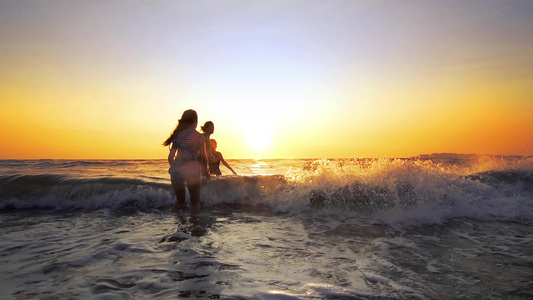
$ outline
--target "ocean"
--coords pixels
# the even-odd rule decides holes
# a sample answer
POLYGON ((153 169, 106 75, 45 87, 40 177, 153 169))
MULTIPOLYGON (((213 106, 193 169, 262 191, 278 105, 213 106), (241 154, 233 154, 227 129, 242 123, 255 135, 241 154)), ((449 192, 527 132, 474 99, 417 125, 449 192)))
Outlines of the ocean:
MULTIPOLYGON (((434 154, 409 158, 258 160, 227 160, 239 175, 212 178, 201 186, 202 215, 192 219, 187 211, 177 216, 169 211, 174 201, 166 160, 1 160, 0 166, 0 299, 407 299, 533 299, 533 157, 434 154)), ((223 173, 232 174, 222 166, 223 173)))

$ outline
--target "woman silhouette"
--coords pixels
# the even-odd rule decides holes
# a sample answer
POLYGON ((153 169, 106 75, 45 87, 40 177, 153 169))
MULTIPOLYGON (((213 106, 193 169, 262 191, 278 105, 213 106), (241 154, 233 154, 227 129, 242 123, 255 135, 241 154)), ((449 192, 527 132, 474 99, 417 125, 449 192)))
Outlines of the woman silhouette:
POLYGON ((234 175, 238 175, 224 159, 222 153, 216 151, 217 147, 217 143, 215 139, 211 139, 210 142, 212 146, 212 155, 209 161, 209 171, 211 175, 217 175, 215 176, 222 175, 222 174, 220 170, 220 163, 222 162, 228 169, 232 171, 234 175))
POLYGON ((206 143, 206 154, 208 159, 210 159, 213 154, 212 150, 212 146, 210 142, 210 137, 214 132, 214 123, 211 121, 206 121, 202 127, 201 125, 202 135, 204 136, 206 143))
POLYGON ((177 213, 182 210, 186 199, 186 194, 185 187, 189 190, 191 205, 191 214, 198 214, 201 208, 200 195, 201 178, 204 174, 208 179, 210 175, 207 169, 206 143, 203 135, 196 131, 198 120, 197 112, 191 109, 184 112, 176 127, 172 133, 163 144, 165 146, 170 146, 170 152, 168 156, 168 161, 170 165, 169 172, 171 176, 171 180, 172 186, 176 195, 176 201, 172 208, 173 212, 177 213))

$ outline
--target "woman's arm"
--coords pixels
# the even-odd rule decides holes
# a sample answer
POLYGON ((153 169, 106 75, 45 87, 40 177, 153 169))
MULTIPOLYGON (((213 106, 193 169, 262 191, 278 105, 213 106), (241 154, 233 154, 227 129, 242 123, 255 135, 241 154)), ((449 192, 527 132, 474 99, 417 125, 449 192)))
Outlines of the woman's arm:
POLYGON ((202 144, 201 142, 199 149, 200 154, 201 172, 202 176, 206 176, 207 179, 211 178, 210 177, 210 173, 209 173, 207 156, 206 151, 206 142, 204 137, 202 144))
POLYGON ((172 163, 176 156, 177 150, 177 145, 174 143, 173 142, 168 156, 168 161, 171 166, 172 164, 172 163))
POLYGON ((238 175, 237 174, 224 159, 221 153, 219 153, 220 155, 220 160, 228 169, 232 171, 234 175, 238 175))

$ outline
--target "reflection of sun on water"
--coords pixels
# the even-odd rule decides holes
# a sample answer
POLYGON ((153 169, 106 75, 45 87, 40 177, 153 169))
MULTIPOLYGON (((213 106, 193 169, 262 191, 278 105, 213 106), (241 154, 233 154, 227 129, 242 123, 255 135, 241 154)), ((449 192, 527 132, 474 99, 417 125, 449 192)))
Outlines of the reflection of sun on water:
POLYGON ((254 175, 268 175, 267 168, 268 170, 269 166, 268 164, 264 162, 259 160, 255 160, 251 165, 250 167, 253 172, 254 175))

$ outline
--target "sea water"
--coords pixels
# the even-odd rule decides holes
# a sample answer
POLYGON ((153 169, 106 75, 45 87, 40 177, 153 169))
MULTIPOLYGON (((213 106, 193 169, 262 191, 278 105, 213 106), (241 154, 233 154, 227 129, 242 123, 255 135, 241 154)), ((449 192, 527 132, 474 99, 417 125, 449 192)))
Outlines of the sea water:
POLYGON ((201 192, 202 214, 192 219, 186 211, 178 216, 169 211, 174 201, 166 160, 0 160, 0 299, 168 299, 191 298, 218 299, 533 299, 533 158, 441 154, 400 159, 227 160, 240 176, 220 176, 203 183, 201 192))

